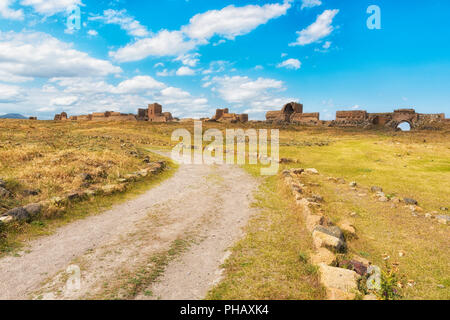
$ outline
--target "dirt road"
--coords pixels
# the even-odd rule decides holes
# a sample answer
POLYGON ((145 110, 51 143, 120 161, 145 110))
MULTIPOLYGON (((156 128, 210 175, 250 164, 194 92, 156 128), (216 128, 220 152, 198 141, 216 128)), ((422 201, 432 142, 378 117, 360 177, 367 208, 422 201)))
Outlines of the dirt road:
POLYGON ((182 165, 173 177, 135 199, 119 205, 104 213, 77 221, 61 228, 54 234, 31 242, 20 256, 8 256, 0 259, 0 299, 85 299, 89 298, 104 299, 114 298, 141 299, 202 299, 213 284, 220 280, 221 272, 220 266, 227 256, 227 250, 242 234, 242 229, 254 211, 250 207, 253 192, 257 189, 258 181, 237 167, 231 166, 182 165))

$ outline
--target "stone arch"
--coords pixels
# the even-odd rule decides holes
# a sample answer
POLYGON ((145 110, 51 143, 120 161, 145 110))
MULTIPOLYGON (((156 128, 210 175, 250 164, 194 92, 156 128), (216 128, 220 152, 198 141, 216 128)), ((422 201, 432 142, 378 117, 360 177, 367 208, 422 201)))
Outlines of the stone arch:
POLYGON ((380 118, 379 116, 375 116, 372 120, 372 124, 374 125, 378 125, 376 126, 380 125, 380 118))
POLYGON ((283 107, 282 112, 283 114, 290 115, 294 113, 295 111, 294 107, 292 103, 289 103, 287 104, 283 107))
POLYGON ((404 121, 399 121, 395 123, 395 128, 396 130, 407 131, 413 130, 414 127, 412 121, 406 120, 402 120, 404 121), (408 124, 409 126, 409 130, 403 130, 401 127, 402 124, 408 124))

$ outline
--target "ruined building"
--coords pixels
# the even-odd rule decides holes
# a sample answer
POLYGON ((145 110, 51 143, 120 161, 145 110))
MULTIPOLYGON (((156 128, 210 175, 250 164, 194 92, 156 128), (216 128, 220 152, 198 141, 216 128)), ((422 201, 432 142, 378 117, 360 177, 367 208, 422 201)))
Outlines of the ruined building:
POLYGON ((160 122, 169 122, 174 120, 171 113, 169 112, 164 112, 162 111, 162 107, 161 105, 157 103, 152 103, 154 104, 149 104, 147 109, 139 109, 138 112, 137 118, 139 121, 160 122))
POLYGON ((363 128, 380 127, 385 127, 395 129, 402 123, 408 123, 412 129, 420 129, 435 128, 444 125, 450 124, 450 119, 446 119, 444 114, 424 114, 416 113, 414 109, 400 109, 390 113, 369 113, 363 110, 347 111, 338 111, 336 114, 336 119, 332 121, 320 121, 320 113, 303 113, 303 105, 292 102, 285 105, 281 111, 273 111, 267 112, 266 117, 267 122, 274 123, 288 123, 308 125, 323 125, 341 127, 359 127, 363 128))
POLYGON ((248 114, 241 114, 229 113, 229 108, 224 108, 226 109, 217 109, 216 112, 215 116, 210 119, 210 121, 224 122, 229 123, 244 123, 248 122, 249 119, 248 114))
POLYGON ((173 118, 170 112, 162 112, 162 106, 156 103, 149 105, 147 109, 138 109, 138 115, 121 113, 112 111, 101 112, 97 112, 87 115, 81 115, 68 117, 67 113, 64 112, 60 114, 55 115, 54 120, 57 121, 66 121, 70 120, 75 121, 136 121, 165 122, 173 121, 173 118))

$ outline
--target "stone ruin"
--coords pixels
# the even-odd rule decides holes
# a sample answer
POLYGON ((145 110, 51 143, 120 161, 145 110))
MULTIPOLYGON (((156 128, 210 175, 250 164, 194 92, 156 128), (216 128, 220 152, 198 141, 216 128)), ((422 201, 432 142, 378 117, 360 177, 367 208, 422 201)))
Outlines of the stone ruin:
POLYGON ((147 109, 138 109, 138 115, 121 113, 112 111, 100 112, 93 113, 88 115, 81 115, 68 117, 67 113, 63 112, 60 114, 56 114, 54 118, 55 121, 138 121, 161 122, 168 122, 174 120, 170 112, 162 112, 162 106, 156 103, 149 105, 147 109))
POLYGON ((408 123, 412 129, 435 129, 446 125, 450 125, 450 119, 446 119, 444 114, 422 114, 418 113, 413 109, 400 109, 390 113, 369 113, 363 110, 345 111, 336 111, 336 120, 330 121, 320 121, 320 113, 303 113, 303 105, 293 102, 285 105, 281 111, 269 111, 266 115, 266 121, 270 123, 289 123, 305 125, 322 125, 334 127, 355 127, 368 128, 385 127, 395 129, 402 123, 408 123))
POLYGON ((229 108, 224 108, 226 109, 217 109, 216 112, 215 117, 214 115, 211 119, 207 119, 205 120, 227 123, 247 123, 249 119, 248 114, 241 114, 229 113, 229 108))
POLYGON ((138 111, 137 120, 141 121, 158 122, 169 122, 174 120, 171 113, 169 112, 164 112, 162 111, 162 107, 161 105, 157 103, 152 103, 154 104, 149 104, 147 109, 138 109, 138 111))

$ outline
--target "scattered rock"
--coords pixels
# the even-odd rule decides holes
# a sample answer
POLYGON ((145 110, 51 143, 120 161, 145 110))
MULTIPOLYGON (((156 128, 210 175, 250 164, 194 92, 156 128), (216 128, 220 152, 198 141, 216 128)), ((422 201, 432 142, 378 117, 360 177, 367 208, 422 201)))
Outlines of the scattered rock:
POLYGON ((356 230, 350 221, 345 221, 345 220, 341 222, 340 227, 343 232, 348 236, 352 237, 356 237, 356 230))
POLYGON ((281 158, 279 161, 280 164, 288 164, 294 162, 292 159, 286 158, 281 158))
POLYGON ((68 193, 67 198, 68 200, 73 202, 79 200, 81 198, 81 194, 77 192, 74 192, 69 194, 68 193))
POLYGON ((399 252, 399 257, 403 257, 407 254, 402 250, 400 251, 399 252))
POLYGON ((11 196, 11 194, 8 190, 3 187, 0 187, 0 198, 6 198, 11 196))
POLYGON ((93 176, 92 178, 91 174, 87 173, 84 173, 80 174, 80 177, 83 182, 89 182, 93 181, 93 176))
POLYGON ((29 214, 30 218, 33 218, 40 214, 42 209, 42 205, 37 203, 32 203, 34 204, 29 204, 24 207, 25 211, 29 214))
POLYGON ((349 185, 349 186, 354 188, 355 187, 357 186, 357 182, 351 182, 349 185))
POLYGON ((31 189, 29 190, 24 190, 23 193, 24 196, 36 196, 40 194, 38 193, 42 192, 38 189, 31 189))
POLYGON ((0 217, 0 222, 6 224, 12 222, 14 220, 13 217, 9 216, 4 216, 0 217))
POLYGON ((329 250, 325 248, 319 248, 315 254, 311 257, 311 263, 315 265, 319 265, 322 263, 328 265, 330 265, 335 262, 336 258, 336 256, 329 250))
POLYGON ((356 256, 358 255, 354 256, 352 260, 358 261, 359 262, 367 266, 371 265, 371 262, 367 259, 360 256, 356 256))
POLYGON ((306 169, 305 172, 308 174, 314 175, 318 175, 319 173, 317 169, 313 168, 308 168, 310 169, 306 169))
POLYGON ((296 175, 300 175, 304 173, 305 171, 304 169, 300 168, 295 168, 297 169, 292 169, 291 172, 296 175))
POLYGON ((311 198, 312 201, 310 202, 323 202, 324 200, 322 196, 318 195, 313 195, 311 198))
POLYGON ((329 227, 317 226, 313 232, 313 240, 316 248, 326 247, 339 252, 345 251, 346 247, 346 243, 345 243, 343 235, 340 229, 336 227, 329 227))
POLYGON ((425 213, 425 218, 429 219, 433 219, 434 217, 432 214, 428 213, 426 215, 425 213))
POLYGON ((351 212, 350 215, 352 217, 356 217, 359 215, 355 212, 351 212))
POLYGON ((324 222, 324 217, 322 216, 314 215, 310 215, 306 217, 306 227, 309 232, 313 232, 316 227, 322 225, 324 222))
POLYGON ((450 216, 444 215, 438 215, 440 216, 436 216, 437 221, 440 223, 445 225, 449 223, 450 221, 450 216))
POLYGON ((446 207, 441 207, 440 210, 443 211, 447 211, 450 210, 446 207))
POLYGON ((354 260, 344 260, 339 263, 339 267, 347 269, 354 271, 358 274, 362 276, 364 276, 367 272, 368 266, 364 264, 361 262, 354 260))
POLYGON ((116 192, 117 190, 116 185, 106 185, 101 188, 103 193, 106 195, 110 195, 116 192))
POLYGON ((409 198, 405 198, 403 199, 406 204, 409 205, 418 205, 418 203, 415 199, 409 198))
POLYGON ((23 207, 19 207, 10 210, 5 213, 6 216, 10 216, 11 217, 15 220, 22 221, 26 221, 30 219, 30 215, 23 207))
POLYGON ((389 200, 387 197, 383 196, 384 197, 379 197, 379 199, 377 199, 381 202, 388 202, 389 200))
POLYGON ((358 274, 355 272, 350 270, 328 266, 324 264, 319 264, 320 272, 320 280, 323 286, 327 288, 328 298, 335 300, 342 300, 351 299, 355 297, 355 293, 357 290, 357 286, 358 274))
POLYGON ((383 189, 380 187, 376 186, 372 186, 371 188, 371 192, 375 193, 382 192, 383 192, 383 189))
POLYGON ((290 177, 291 175, 291 171, 289 170, 284 170, 283 172, 282 170, 282 175, 285 177, 290 177))

